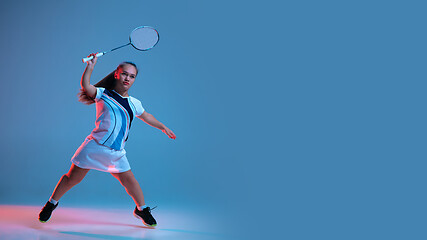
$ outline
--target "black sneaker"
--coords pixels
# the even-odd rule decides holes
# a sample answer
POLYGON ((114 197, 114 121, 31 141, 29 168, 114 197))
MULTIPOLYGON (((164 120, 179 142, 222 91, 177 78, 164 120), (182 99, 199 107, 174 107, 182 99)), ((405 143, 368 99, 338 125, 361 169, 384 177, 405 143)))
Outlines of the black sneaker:
POLYGON ((134 214, 134 216, 142 220, 143 224, 150 227, 153 227, 157 225, 156 221, 152 215, 151 214, 151 210, 152 210, 157 207, 151 208, 149 207, 144 208, 142 211, 139 211, 137 207, 135 207, 134 214))
POLYGON ((40 212, 39 215, 39 221, 43 223, 48 221, 51 215, 53 210, 58 206, 59 202, 55 205, 48 201, 40 212))

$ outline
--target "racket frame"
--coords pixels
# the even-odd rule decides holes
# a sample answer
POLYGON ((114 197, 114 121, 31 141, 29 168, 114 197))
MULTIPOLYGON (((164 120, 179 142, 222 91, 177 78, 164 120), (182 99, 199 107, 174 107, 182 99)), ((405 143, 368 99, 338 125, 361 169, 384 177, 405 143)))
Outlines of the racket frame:
MULTIPOLYGON (((160 37, 158 31, 152 27, 148 26, 141 26, 134 29, 129 36, 129 41, 128 43, 118 47, 112 49, 108 51, 102 52, 100 52, 95 56, 99 57, 105 55, 105 54, 118 49, 122 48, 126 46, 131 45, 137 50, 142 51, 147 51, 153 48, 156 46, 160 39, 160 37), (132 33, 141 28, 149 28, 155 31, 157 35, 157 40, 155 44, 150 48, 144 49, 140 49, 133 45, 131 37, 132 33)), ((82 62, 85 63, 90 60, 93 59, 93 56, 89 57, 87 57, 82 59, 82 62)))
POLYGON ((136 49, 140 51, 146 51, 151 49, 155 47, 153 46, 156 46, 160 39, 160 37, 158 31, 152 27, 148 26, 142 26, 135 28, 131 33, 129 36, 129 44, 130 44, 136 49), (155 31, 157 35, 157 40, 155 44, 150 48, 144 49, 140 49, 133 45, 131 37, 132 33, 137 30, 141 28, 149 28, 155 31))

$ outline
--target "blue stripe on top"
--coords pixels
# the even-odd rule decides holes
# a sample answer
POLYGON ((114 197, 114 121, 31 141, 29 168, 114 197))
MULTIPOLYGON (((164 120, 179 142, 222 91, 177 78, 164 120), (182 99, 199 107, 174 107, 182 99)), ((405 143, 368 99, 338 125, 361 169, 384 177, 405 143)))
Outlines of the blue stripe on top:
POLYGON ((121 107, 117 105, 119 104, 112 99, 108 97, 104 96, 103 99, 105 103, 111 106, 115 106, 113 107, 113 111, 115 114, 115 123, 117 123, 110 133, 110 136, 105 140, 103 144, 117 150, 119 150, 123 147, 121 147, 125 133, 128 127, 127 113, 125 113, 125 110, 121 107))
POLYGON ((121 116, 122 122, 122 124, 119 132, 115 140, 111 146, 111 148, 116 149, 121 149, 121 146, 123 142, 124 137, 127 127, 127 120, 125 114, 124 115, 123 111, 119 111, 121 116))
MULTIPOLYGON (((102 138, 106 140, 102 140, 102 142, 103 146, 109 139, 112 135, 116 126, 117 122, 116 118, 116 114, 113 106, 115 106, 114 104, 110 103, 109 99, 101 96, 103 99, 106 105, 108 105, 110 107, 112 114, 113 112, 112 116, 110 113, 111 120, 114 121, 114 125, 110 133, 106 139, 104 138, 108 135, 106 135, 102 138)), ((109 128, 110 129, 111 125, 109 128)))
MULTIPOLYGON (((129 130, 134 116, 132 109, 130 106, 127 98, 124 98, 114 91, 110 91, 105 88, 104 93, 109 97, 103 97, 104 101, 109 105, 113 105, 117 107, 111 109, 115 115, 115 118, 121 117, 121 123, 120 130, 114 140, 109 138, 117 132, 116 129, 113 129, 108 138, 104 142, 104 144, 114 149, 118 150, 122 149, 122 144, 126 141, 128 136, 125 136, 127 130, 129 130), (128 122, 126 114, 129 116, 129 127, 127 126, 128 122), (110 140, 108 144, 107 140, 110 140), (117 106, 119 104, 122 106, 117 106), (126 137, 126 140, 123 139, 126 137), (115 101, 111 100, 114 99, 115 101)), ((116 123, 118 119, 115 119, 116 123)))
POLYGON ((131 123, 134 116, 133 117, 133 112, 130 106, 129 105, 128 99, 126 98, 121 97, 119 94, 114 91, 115 90, 110 91, 107 89, 105 89, 104 93, 105 93, 109 96, 116 100, 120 105, 126 109, 130 117, 130 121, 131 123))

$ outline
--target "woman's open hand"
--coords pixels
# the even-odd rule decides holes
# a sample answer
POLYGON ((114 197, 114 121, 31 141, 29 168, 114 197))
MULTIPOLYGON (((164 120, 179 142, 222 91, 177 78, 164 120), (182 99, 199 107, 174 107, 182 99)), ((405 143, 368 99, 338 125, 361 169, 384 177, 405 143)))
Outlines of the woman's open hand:
POLYGON ((167 135, 172 139, 176 139, 176 135, 172 132, 173 131, 166 127, 161 131, 163 132, 167 135))

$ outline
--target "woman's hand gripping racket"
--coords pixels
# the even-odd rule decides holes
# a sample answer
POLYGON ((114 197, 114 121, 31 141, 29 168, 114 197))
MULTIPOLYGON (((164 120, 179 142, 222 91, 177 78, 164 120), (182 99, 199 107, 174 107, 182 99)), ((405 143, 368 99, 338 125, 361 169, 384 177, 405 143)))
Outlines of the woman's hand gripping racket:
POLYGON ((119 49, 126 46, 131 45, 136 49, 142 51, 146 51, 152 48, 158 43, 159 39, 159 35, 157 31, 153 28, 148 26, 142 26, 134 29, 131 33, 129 37, 129 43, 126 44, 115 48, 105 52, 100 52, 95 55, 92 55, 92 54, 87 57, 82 59, 83 63, 84 63, 92 59, 93 59, 94 56, 99 57, 104 55, 109 52, 119 49))
POLYGON ((89 57, 86 58, 90 59, 89 58, 91 59, 86 61, 89 67, 90 66, 94 66, 96 64, 98 57, 96 55, 99 53, 93 53, 87 56, 89 57))

